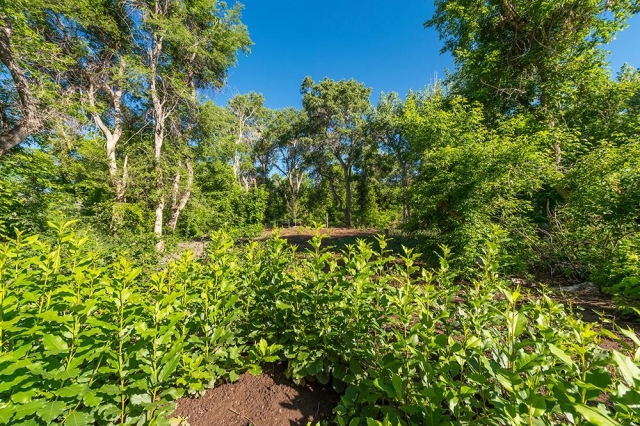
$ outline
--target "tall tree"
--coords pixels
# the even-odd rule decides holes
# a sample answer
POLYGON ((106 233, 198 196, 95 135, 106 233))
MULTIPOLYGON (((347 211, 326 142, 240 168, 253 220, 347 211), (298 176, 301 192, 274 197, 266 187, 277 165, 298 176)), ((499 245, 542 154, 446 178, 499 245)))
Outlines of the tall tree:
MULTIPOLYGON (((407 138, 403 120, 404 112, 404 104, 396 92, 381 95, 372 118, 372 130, 374 135, 380 142, 381 150, 389 154, 396 167, 401 194, 402 210, 402 222, 406 224, 410 216, 410 199, 409 190, 412 178, 416 172, 420 157, 419 152, 412 147, 407 138)), ((409 93, 407 99, 414 104, 419 94, 409 93)))
POLYGON ((17 0, 0 3, 0 81, 2 86, 10 89, 0 91, 0 155, 4 155, 33 134, 42 129, 49 116, 57 111, 50 106, 65 99, 59 95, 61 88, 59 82, 60 72, 73 61, 55 44, 45 38, 45 33, 50 32, 49 11, 54 14, 59 7, 63 9, 67 2, 61 1, 51 5, 43 1, 17 0))
POLYGON ((264 95, 252 92, 248 94, 239 94, 230 99, 228 103, 228 109, 232 112, 235 117, 236 130, 235 147, 232 166, 234 174, 238 182, 244 189, 248 191, 252 184, 256 182, 253 151, 254 146, 260 139, 265 127, 265 120, 267 112, 264 106, 264 95))
MULTIPOLYGON (((309 118, 310 127, 315 135, 313 150, 321 152, 317 159, 333 158, 339 166, 342 172, 342 182, 344 186, 344 203, 341 209, 344 214, 344 222, 347 227, 352 227, 351 209, 352 205, 352 182, 356 164, 362 155, 369 140, 367 132, 367 116, 373 111, 369 97, 372 90, 352 79, 336 81, 327 78, 317 83, 307 76, 302 84, 303 106, 309 118)), ((342 204, 342 196, 338 194, 334 185, 331 186, 338 204, 342 204)), ((327 169, 320 164, 320 168, 327 169)))
POLYGON ((114 204, 112 218, 112 228, 117 221, 121 206, 126 200, 126 191, 128 179, 128 155, 121 152, 119 144, 122 137, 126 135, 127 113, 135 110, 136 98, 134 93, 138 87, 134 71, 138 65, 134 50, 132 27, 134 27, 133 19, 127 12, 124 3, 106 0, 89 4, 77 2, 51 20, 55 28, 55 33, 47 38, 56 40, 56 44, 66 51, 73 52, 75 63, 65 75, 69 85, 76 91, 81 93, 85 109, 93 125, 104 138, 105 154, 109 176, 109 180, 114 192, 114 204))
POLYGON ((473 100, 479 100, 503 112, 508 112, 519 106, 527 108, 551 108, 568 87, 574 86, 577 81, 589 77, 594 68, 599 69, 604 63, 604 52, 597 47, 612 40, 617 31, 623 28, 628 17, 639 9, 637 0, 579 0, 561 1, 495 0, 435 0, 436 10, 433 17, 424 25, 435 27, 444 41, 443 52, 449 52, 453 55, 456 67, 455 88, 473 100))
POLYGON ((168 129, 167 120, 182 105, 196 102, 196 90, 221 87, 225 81, 227 69, 235 64, 237 51, 248 49, 250 42, 246 28, 240 21, 240 5, 228 9, 225 3, 214 0, 193 1, 183 0, 156 0, 148 2, 137 0, 133 2, 141 18, 141 34, 138 38, 139 49, 143 54, 147 75, 154 129, 154 159, 158 200, 156 206, 154 232, 159 238, 157 249, 163 250, 162 238, 166 198, 162 154, 168 129))
POLYGON ((273 166, 284 176, 287 186, 284 195, 286 200, 287 210, 292 221, 297 225, 300 209, 299 197, 306 172, 305 168, 305 158, 310 140, 307 135, 308 121, 306 114, 302 111, 291 108, 275 111, 275 116, 267 132, 267 138, 274 147, 275 155, 273 166))
MULTIPOLYGON (((489 115, 495 112, 511 114, 520 109, 536 113, 541 121, 551 129, 558 125, 567 95, 583 82, 596 78, 605 71, 605 52, 599 47, 612 40, 615 34, 626 25, 626 20, 640 8, 637 0, 578 0, 560 1, 496 0, 436 0, 436 13, 425 25, 437 28, 444 43, 443 52, 449 51, 453 56, 456 66, 454 91, 484 104, 489 115)), ((562 138, 557 136, 550 139, 558 169, 563 164, 562 138)))

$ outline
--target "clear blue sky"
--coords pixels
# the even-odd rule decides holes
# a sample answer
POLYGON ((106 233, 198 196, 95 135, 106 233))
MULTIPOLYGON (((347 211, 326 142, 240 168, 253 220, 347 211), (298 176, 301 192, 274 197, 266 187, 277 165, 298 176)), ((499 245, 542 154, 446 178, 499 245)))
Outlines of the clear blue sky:
MULTIPOLYGON (((264 94, 266 106, 272 108, 301 107, 300 85, 305 76, 310 74, 316 81, 326 77, 337 80, 353 78, 373 88, 372 100, 376 102, 380 92, 396 91, 403 96, 410 89, 419 90, 434 80, 435 75, 442 79, 446 68, 453 69, 450 56, 440 54, 441 44, 436 31, 422 28, 424 21, 431 17, 434 7, 431 0, 371 0, 367 2, 328 0, 321 1, 299 0, 244 0, 243 22, 247 25, 254 44, 249 55, 240 57, 237 67, 230 70, 227 86, 211 97, 217 104, 224 105, 233 94, 253 91, 264 94)), ((635 16, 627 27, 609 47, 614 73, 625 61, 636 67, 640 66, 640 16, 635 16)))

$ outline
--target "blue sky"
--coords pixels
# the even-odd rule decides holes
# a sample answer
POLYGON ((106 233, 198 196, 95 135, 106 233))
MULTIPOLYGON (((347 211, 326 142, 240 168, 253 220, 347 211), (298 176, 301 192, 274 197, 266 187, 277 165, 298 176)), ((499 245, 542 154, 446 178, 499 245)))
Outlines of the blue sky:
MULTIPOLYGON (((249 55, 240 57, 237 67, 230 70, 227 86, 211 98, 223 106, 233 94, 253 92, 264 93, 266 106, 272 108, 301 107, 300 84, 307 74, 317 80, 327 77, 337 80, 353 78, 373 88, 372 101, 376 101, 380 92, 396 91, 403 95, 410 89, 420 90, 437 76, 443 79, 446 68, 453 69, 450 56, 440 54, 441 43, 435 30, 423 28, 423 24, 433 13, 433 2, 428 0, 371 0, 367 2, 328 0, 321 1, 299 0, 244 0, 243 22, 247 25, 254 44, 249 55)), ((609 46, 614 73, 625 61, 636 67, 640 66, 640 15, 629 21, 629 27, 609 46)))

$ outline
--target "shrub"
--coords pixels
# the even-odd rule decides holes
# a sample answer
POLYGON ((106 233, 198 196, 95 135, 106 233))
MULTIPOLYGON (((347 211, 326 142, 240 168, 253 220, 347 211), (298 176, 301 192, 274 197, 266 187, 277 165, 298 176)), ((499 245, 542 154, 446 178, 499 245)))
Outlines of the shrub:
POLYGON ((616 338, 623 352, 602 350, 598 345, 604 336, 591 325, 578 320, 546 294, 526 295, 498 277, 497 242, 485 245, 481 270, 472 282, 458 282, 449 267, 449 250, 443 247, 438 270, 428 270, 416 265, 417 255, 408 250, 399 258, 390 254, 382 237, 376 249, 363 241, 347 246, 339 255, 321 248, 321 235, 312 238, 312 249, 301 254, 277 236, 264 243, 250 242, 238 248, 225 233, 214 234, 204 262, 197 261, 189 254, 155 271, 122 257, 112 260, 86 248, 89 241, 74 234, 69 223, 55 226, 55 241, 49 242, 19 234, 0 249, 0 424, 99 423, 167 424, 175 399, 186 393, 197 394, 221 380, 234 380, 242 370, 260 373, 262 363, 286 359, 288 376, 300 382, 312 377, 344 393, 335 414, 337 424, 400 425, 470 423, 491 424, 636 424, 640 419, 640 341, 632 331, 620 330, 626 340, 616 338), (611 401, 607 406, 599 402, 603 393, 611 401))

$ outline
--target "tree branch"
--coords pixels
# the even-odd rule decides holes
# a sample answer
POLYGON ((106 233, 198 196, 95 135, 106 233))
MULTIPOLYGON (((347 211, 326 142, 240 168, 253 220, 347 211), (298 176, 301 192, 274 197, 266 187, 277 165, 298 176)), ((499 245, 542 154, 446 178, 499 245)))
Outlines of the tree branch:
POLYGON ((20 99, 20 106, 23 116, 17 123, 7 131, 3 130, 0 134, 0 155, 4 155, 10 150, 21 143, 29 136, 40 129, 42 126, 42 122, 37 114, 37 108, 36 101, 29 87, 27 79, 24 72, 20 67, 14 57, 10 42, 11 30, 4 25, 0 27, 0 61, 8 68, 13 80, 20 99))

